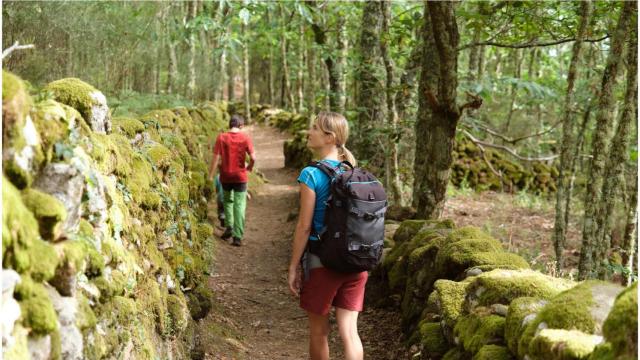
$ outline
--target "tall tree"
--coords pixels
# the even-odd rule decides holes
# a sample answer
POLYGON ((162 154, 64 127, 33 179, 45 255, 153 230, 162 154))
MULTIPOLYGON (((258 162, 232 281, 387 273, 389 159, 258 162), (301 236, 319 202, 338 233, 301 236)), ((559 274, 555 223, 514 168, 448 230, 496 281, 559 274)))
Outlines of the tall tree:
POLYGON ((635 2, 625 2, 622 7, 616 27, 611 39, 611 45, 602 79, 599 101, 596 117, 596 128, 592 144, 592 153, 586 190, 582 243, 579 266, 579 279, 595 277, 594 256, 597 245, 595 241, 596 237, 596 212, 602 196, 602 186, 604 179, 605 162, 608 154, 608 144, 610 140, 613 126, 613 114, 615 106, 615 102, 613 89, 615 85, 624 45, 626 41, 635 2))
MULTIPOLYGON (((452 154, 457 124, 465 108, 470 107, 478 108, 481 103, 478 98, 461 106, 457 104, 457 87, 458 83, 457 72, 459 35, 454 10, 455 4, 451 2, 427 2, 430 26, 425 26, 423 34, 425 44, 434 43, 438 60, 437 75, 437 90, 430 86, 428 74, 430 70, 423 66, 429 62, 423 60, 421 84, 427 102, 421 102, 420 106, 428 106, 430 111, 418 111, 423 115, 431 115, 423 118, 419 115, 418 121, 424 124, 420 129, 424 131, 415 135, 419 142, 424 142, 424 152, 420 153, 416 152, 416 158, 424 157, 421 164, 423 168, 420 174, 416 173, 417 191, 417 216, 424 218, 438 218, 443 210, 447 186, 453 161, 452 154)), ((426 47, 422 57, 434 56, 426 47)))
POLYGON ((603 263, 606 259, 611 244, 610 237, 612 214, 616 200, 616 193, 620 187, 620 180, 624 172, 625 164, 628 160, 628 150, 630 143, 630 134, 632 126, 632 122, 637 120, 636 110, 637 98, 637 44, 635 16, 632 15, 627 52, 627 81, 624 106, 613 137, 609 151, 609 158, 606 162, 600 202, 595 218, 596 228, 595 240, 596 244, 594 264, 601 277, 604 272, 603 263))
POLYGON ((196 30, 193 22, 197 15, 198 4, 197 0, 188 1, 187 31, 188 35, 189 53, 190 54, 188 66, 189 79, 188 86, 188 96, 194 101, 196 94, 196 46, 196 30))
POLYGON ((357 53, 359 58, 356 70, 355 80, 358 86, 356 98, 357 117, 356 126, 358 135, 356 147, 359 158, 368 160, 371 167, 375 169, 382 168, 384 161, 379 150, 379 137, 374 133, 374 129, 381 127, 386 117, 386 94, 383 87, 384 81, 384 69, 380 53, 380 36, 382 25, 384 5, 380 2, 372 1, 365 3, 362 14, 361 29, 357 53))
POLYGON ((564 104, 564 114, 562 122, 562 139, 560 157, 559 173, 556 183, 557 188, 556 197, 556 215, 553 239, 556 257, 556 270, 559 272, 562 267, 563 260, 562 255, 565 246, 566 228, 568 221, 565 217, 565 209, 567 205, 564 201, 568 201, 565 195, 571 180, 569 169, 572 162, 571 156, 575 140, 575 120, 574 116, 575 112, 574 93, 575 80, 578 76, 579 63, 583 41, 586 35, 591 14, 592 4, 587 1, 580 3, 579 15, 580 21, 575 43, 573 44, 571 62, 567 76, 567 87, 564 104))
POLYGON ((392 189, 391 193, 393 201, 402 206, 404 202, 402 195, 400 178, 398 168, 398 113, 396 108, 394 92, 395 86, 395 67, 392 59, 389 53, 388 44, 390 40, 390 33, 389 33, 391 14, 391 3, 388 1, 382 1, 383 9, 383 17, 382 34, 380 44, 381 54, 384 63, 386 74, 386 84, 387 122, 387 141, 385 155, 385 165, 386 185, 392 189))

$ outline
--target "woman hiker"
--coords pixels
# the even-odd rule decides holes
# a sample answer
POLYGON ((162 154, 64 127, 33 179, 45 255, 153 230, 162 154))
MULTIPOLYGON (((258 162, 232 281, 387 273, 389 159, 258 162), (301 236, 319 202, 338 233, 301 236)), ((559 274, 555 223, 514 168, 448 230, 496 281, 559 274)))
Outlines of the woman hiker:
MULTIPOLYGON (((362 310, 366 282, 369 274, 365 271, 356 273, 339 273, 324 267, 317 256, 307 251, 307 242, 319 241, 315 235, 320 232, 324 225, 325 202, 329 196, 330 178, 317 167, 309 166, 302 170, 297 180, 300 184, 300 206, 299 217, 294 235, 288 278, 289 288, 293 295, 299 297, 300 306, 308 313, 310 358, 314 360, 329 359, 328 337, 329 333, 329 314, 332 306, 335 306, 335 314, 344 349, 345 360, 363 360, 363 349, 357 328, 358 313, 362 310)), ((317 158, 333 167, 339 166, 340 162, 346 160, 355 166, 356 160, 345 146, 348 136, 348 123, 344 116, 333 112, 320 112, 309 130, 307 146, 314 152, 317 158)))

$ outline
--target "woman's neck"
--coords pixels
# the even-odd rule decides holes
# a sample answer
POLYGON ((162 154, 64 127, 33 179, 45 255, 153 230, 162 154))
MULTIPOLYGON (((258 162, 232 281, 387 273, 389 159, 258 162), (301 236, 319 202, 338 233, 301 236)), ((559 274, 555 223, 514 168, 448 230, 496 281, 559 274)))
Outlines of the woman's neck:
POLYGON ((325 160, 325 159, 338 161, 339 160, 339 156, 337 148, 334 146, 322 149, 318 152, 319 158, 325 160))

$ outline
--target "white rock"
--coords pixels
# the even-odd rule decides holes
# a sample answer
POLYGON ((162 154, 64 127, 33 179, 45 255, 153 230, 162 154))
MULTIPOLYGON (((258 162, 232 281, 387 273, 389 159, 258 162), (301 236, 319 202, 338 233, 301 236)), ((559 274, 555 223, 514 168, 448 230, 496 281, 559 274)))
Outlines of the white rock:
POLYGON ((48 360, 50 356, 51 352, 51 339, 50 335, 35 338, 33 337, 29 337, 28 342, 28 347, 31 358, 31 360, 48 360))

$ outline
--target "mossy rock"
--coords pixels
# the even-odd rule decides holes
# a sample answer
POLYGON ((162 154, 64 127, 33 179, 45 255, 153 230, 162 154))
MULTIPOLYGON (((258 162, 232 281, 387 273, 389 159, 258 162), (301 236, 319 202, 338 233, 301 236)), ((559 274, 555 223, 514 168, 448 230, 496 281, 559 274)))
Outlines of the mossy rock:
POLYGON ((55 149, 55 145, 68 142, 71 129, 77 127, 79 122, 84 124, 78 111, 71 107, 51 99, 49 99, 36 103, 32 111, 34 123, 40 138, 42 148, 45 158, 45 163, 51 162, 56 156, 55 149))
POLYGON ((505 341, 503 338, 505 322, 505 318, 497 315, 493 315, 483 316, 475 314, 469 314, 458 319, 454 329, 454 333, 465 350, 475 355, 484 345, 501 344, 505 341))
POLYGON ((56 239, 61 235, 63 222, 67 219, 67 213, 63 204, 55 197, 51 195, 35 189, 29 188, 22 191, 22 198, 25 205, 34 215, 38 222, 39 226, 39 230, 42 238, 51 241, 56 239))
POLYGON ((450 349, 442 358, 442 360, 467 360, 470 358, 469 354, 464 351, 464 350, 457 347, 450 349))
POLYGON ((213 295, 209 289, 204 285, 200 285, 187 294, 188 305, 191 316, 193 320, 198 320, 204 318, 212 308, 212 301, 213 295))
POLYGON ((442 318, 443 323, 447 325, 448 327, 453 328, 460 316, 464 314, 464 309, 465 297, 467 292, 467 288, 469 284, 468 280, 458 282, 447 280, 437 280, 434 285, 434 297, 436 304, 436 306, 442 318))
POLYGON ((146 155, 151 163, 157 167, 163 169, 167 169, 170 165, 173 159, 173 155, 171 151, 164 146, 160 144, 155 144, 145 148, 146 155))
POLYGON ((506 347, 497 345, 486 345, 481 347, 479 351, 477 352, 473 358, 473 360, 514 360, 513 356, 506 347))
POLYGON ((131 159, 131 170, 132 168, 131 176, 125 180, 125 184, 128 190, 130 191, 134 201, 139 204, 145 201, 145 197, 154 181, 153 171, 150 163, 142 157, 142 155, 135 153, 131 159))
POLYGON ((435 322, 422 322, 419 326, 420 342, 423 347, 422 351, 423 353, 423 357, 437 359, 442 357, 450 348, 449 344, 443 334, 439 323, 435 322))
POLYGON ((542 329, 533 339, 529 346, 528 355, 531 360, 577 360, 588 359, 596 346, 602 342, 602 336, 587 334, 577 330, 551 329, 542 329))
POLYGON ((111 129, 110 115, 106 106, 106 98, 101 92, 89 84, 77 78, 66 78, 51 82, 45 86, 44 90, 53 93, 55 100, 75 108, 94 132, 103 133, 109 133, 111 129))
POLYGON ((82 331, 93 328, 97 325, 97 319, 94 311, 88 300, 85 296, 81 294, 77 294, 76 297, 78 301, 78 309, 76 317, 76 326, 82 331))
POLYGON ((113 270, 107 275, 103 275, 95 278, 92 281, 100 291, 100 300, 105 301, 116 296, 122 296, 124 295, 128 280, 124 274, 119 270, 113 270))
POLYGON ((172 333, 177 335, 185 331, 189 322, 190 314, 186 303, 183 297, 177 296, 179 295, 169 294, 167 298, 167 308, 171 324, 172 333))
POLYGON ((39 136, 29 113, 33 103, 24 82, 19 78, 11 73, 3 70, 3 104, 2 108, 3 120, 3 173, 20 189, 26 188, 32 183, 34 168, 44 159, 40 146, 39 136))
POLYGON ((42 284, 35 282, 26 277, 22 277, 22 282, 15 287, 15 296, 19 303, 21 308, 21 315, 22 323, 25 327, 30 328, 33 334, 42 336, 50 333, 58 329, 58 324, 57 315, 46 290, 42 284))
POLYGON ((401 223, 399 227, 394 234, 393 237, 394 242, 398 245, 413 238, 418 232, 425 224, 427 220, 406 220, 401 223))
POLYGON ((143 132, 145 128, 144 124, 139 120, 134 118, 126 117, 116 117, 112 119, 112 126, 115 131, 128 137, 132 138, 137 134, 143 132))
POLYGON ((140 117, 140 121, 147 127, 148 127, 150 123, 157 124, 158 127, 172 129, 175 124, 176 114, 169 109, 162 109, 160 110, 153 110, 145 114, 140 117))
POLYGON ((435 265, 439 276, 448 279, 456 279, 461 278, 465 270, 471 267, 480 265, 495 264, 501 261, 510 261, 514 259, 512 256, 505 256, 509 259, 503 259, 504 255, 498 254, 505 254, 499 241, 488 237, 480 238, 466 238, 453 242, 447 242, 438 252, 435 261, 435 265))
POLYGON ((638 296, 637 281, 618 295, 613 306, 606 319, 603 326, 603 333, 606 339, 611 345, 611 350, 616 357, 636 358, 638 353, 638 296))
POLYGON ((47 281, 53 277, 59 261, 57 253, 53 246, 40 239, 38 231, 38 224, 34 216, 23 203, 20 192, 5 178, 2 183, 3 195, 3 229, 2 233, 3 239, 3 263, 5 267, 10 267, 22 274, 29 274, 35 281, 47 281))
POLYGON ((512 301, 509 306, 506 318, 505 329, 505 339, 508 347, 512 353, 517 354, 518 352, 518 342, 520 338, 525 330, 527 325, 533 320, 538 312, 545 306, 548 301, 531 297, 520 297, 512 301))
POLYGON ((602 281, 590 280, 584 282, 553 297, 527 326, 519 341, 518 348, 518 357, 524 357, 530 349, 530 341, 543 329, 577 330, 587 334, 601 335, 603 324, 613 305, 615 297, 623 290, 622 286, 602 281))
POLYGON ((493 304, 502 304, 507 305, 516 298, 523 297, 533 297, 543 299, 550 299, 561 292, 571 288, 577 284, 572 281, 548 276, 536 271, 523 269, 524 270, 506 270, 499 269, 484 273, 475 277, 470 283, 468 289, 468 295, 466 303, 466 308, 470 311, 477 306, 489 306, 493 304))

